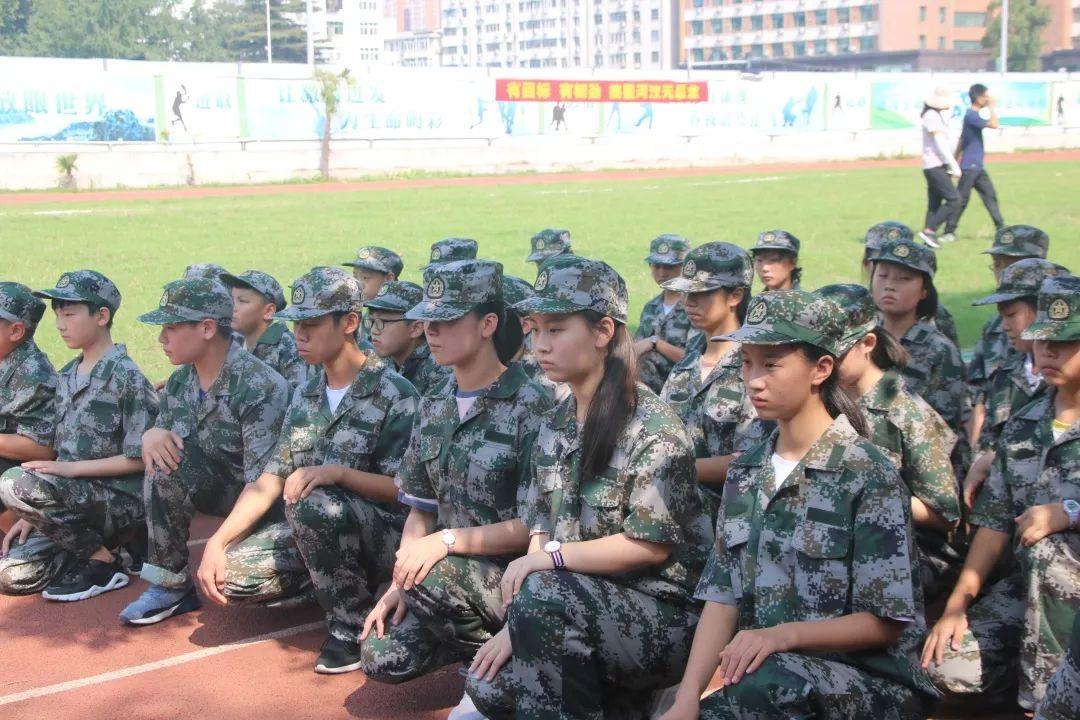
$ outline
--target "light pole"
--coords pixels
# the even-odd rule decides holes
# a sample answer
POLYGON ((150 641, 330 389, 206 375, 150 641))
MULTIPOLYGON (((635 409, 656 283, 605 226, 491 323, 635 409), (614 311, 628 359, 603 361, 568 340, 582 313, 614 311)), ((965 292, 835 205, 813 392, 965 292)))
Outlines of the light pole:
POLYGON ((1009 12, 1009 0, 1002 0, 1001 11, 1000 53, 1000 72, 1003 74, 1007 72, 1008 49, 1008 34, 1009 12))
POLYGON ((272 65, 272 46, 271 23, 270 0, 265 0, 265 11, 266 33, 266 43, 267 63, 272 65))

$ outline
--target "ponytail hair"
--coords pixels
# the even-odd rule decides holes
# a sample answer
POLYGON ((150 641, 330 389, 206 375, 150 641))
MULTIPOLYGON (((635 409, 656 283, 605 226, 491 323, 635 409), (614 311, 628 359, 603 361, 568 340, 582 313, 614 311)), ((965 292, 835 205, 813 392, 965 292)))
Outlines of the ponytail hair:
POLYGON ((821 385, 819 389, 821 398, 829 415, 835 419, 841 414, 845 416, 859 435, 863 437, 869 437, 869 428, 863 412, 849 394, 841 388, 839 376, 839 359, 819 347, 801 342, 798 346, 804 356, 812 362, 816 362, 826 355, 834 358, 833 370, 821 385))
POLYGON ((936 287, 931 276, 924 272, 920 272, 923 279, 923 285, 927 294, 926 297, 919 301, 916 307, 916 316, 921 319, 932 318, 936 316, 939 305, 939 299, 936 287))
POLYGON ((910 355, 902 345, 883 326, 879 325, 872 332, 878 341, 871 353, 870 358, 874 365, 882 370, 901 369, 906 367, 910 359, 910 355))
POLYGON ((475 317, 482 318, 489 314, 495 314, 498 320, 496 329, 492 339, 500 363, 507 365, 512 361, 522 346, 524 339, 524 335, 519 314, 500 299, 478 304, 472 312, 475 317))
MULTIPOLYGON (((637 409, 637 371, 631 336, 625 324, 616 322, 614 335, 607 348, 607 354, 604 360, 604 373, 590 404, 581 434, 582 456, 582 468, 585 477, 595 476, 607 468, 622 433, 637 409)), ((591 310, 584 310, 579 313, 590 327, 596 327, 606 315, 591 310)))

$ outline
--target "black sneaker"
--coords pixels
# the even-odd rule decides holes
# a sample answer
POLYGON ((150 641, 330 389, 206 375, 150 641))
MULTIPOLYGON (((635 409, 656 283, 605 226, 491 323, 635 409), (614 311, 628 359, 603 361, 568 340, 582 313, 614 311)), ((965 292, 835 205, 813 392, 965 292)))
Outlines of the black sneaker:
POLYGON ((351 672, 359 669, 361 664, 361 648, 360 643, 344 641, 330 634, 322 646, 320 653, 315 665, 315 672, 321 674, 341 674, 351 672))
POLYGON ((74 568, 65 573, 56 581, 42 592, 42 597, 47 600, 61 602, 74 602, 88 599, 127 586, 130 579, 117 559, 107 562, 91 559, 86 564, 74 568))

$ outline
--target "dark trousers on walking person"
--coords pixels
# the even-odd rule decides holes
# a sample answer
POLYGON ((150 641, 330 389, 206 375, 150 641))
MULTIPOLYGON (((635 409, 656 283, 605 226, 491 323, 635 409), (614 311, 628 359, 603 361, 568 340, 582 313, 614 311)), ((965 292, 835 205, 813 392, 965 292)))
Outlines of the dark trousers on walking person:
MULTIPOLYGON (((924 227, 936 232, 937 228, 954 216, 958 219, 961 206, 961 196, 944 166, 923 170, 927 185, 928 197, 928 207, 924 227)), ((948 227, 946 232, 952 232, 948 227)))
POLYGON ((1000 229, 1005 225, 998 206, 996 192, 990 177, 983 167, 974 167, 963 170, 957 188, 960 198, 960 203, 954 215, 948 218, 945 231, 949 233, 955 231, 964 212, 970 200, 973 189, 977 192, 993 221, 996 229, 1000 229))

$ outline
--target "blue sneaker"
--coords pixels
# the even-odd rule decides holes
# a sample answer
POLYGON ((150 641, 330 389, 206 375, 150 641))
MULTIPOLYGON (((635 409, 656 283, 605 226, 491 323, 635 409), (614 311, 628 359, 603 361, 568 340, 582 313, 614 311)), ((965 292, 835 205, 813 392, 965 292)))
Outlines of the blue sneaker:
POLYGON ((201 608, 201 603, 194 587, 174 589, 155 585, 151 586, 121 612, 120 617, 123 622, 132 625, 147 625, 154 624, 171 617, 189 612, 201 608))

